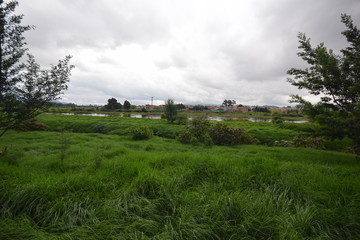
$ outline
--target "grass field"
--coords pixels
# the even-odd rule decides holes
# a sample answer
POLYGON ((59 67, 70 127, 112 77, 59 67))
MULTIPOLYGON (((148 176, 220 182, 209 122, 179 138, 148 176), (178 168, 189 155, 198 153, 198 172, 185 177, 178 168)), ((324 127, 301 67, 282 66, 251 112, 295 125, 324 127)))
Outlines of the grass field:
MULTIPOLYGON (((360 239, 360 161, 355 155, 344 153, 301 148, 284 148, 259 145, 241 145, 233 147, 183 145, 172 137, 186 126, 169 124, 161 120, 118 118, 92 118, 80 116, 41 115, 38 119, 49 125, 50 131, 30 131, 24 132, 10 131, 1 138, 0 147, 2 153, 0 157, 0 239, 360 239), (132 125, 146 125, 159 130, 159 135, 148 140, 136 141, 126 134, 126 128, 132 125), (105 134, 93 132, 100 122, 105 134)), ((232 126, 242 126, 257 136, 266 135, 263 139, 270 141, 291 134, 306 134, 307 127, 276 128, 265 123, 227 122, 232 126)))

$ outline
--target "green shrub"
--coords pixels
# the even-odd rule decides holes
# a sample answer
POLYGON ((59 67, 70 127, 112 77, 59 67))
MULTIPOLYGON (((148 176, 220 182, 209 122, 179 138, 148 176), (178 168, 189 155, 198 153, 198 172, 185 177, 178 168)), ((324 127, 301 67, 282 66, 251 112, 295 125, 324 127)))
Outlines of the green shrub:
POLYGON ((44 131, 48 130, 48 126, 45 124, 38 121, 34 119, 30 119, 22 122, 18 125, 17 125, 16 129, 18 130, 25 131, 44 131))
POLYGON ((135 126, 137 127, 132 127, 127 130, 132 134, 134 139, 137 140, 149 139, 150 138, 153 136, 153 130, 146 126, 135 126))
POLYGON ((210 121, 202 119, 195 119, 191 121, 191 125, 189 126, 188 127, 188 131, 190 131, 193 136, 198 139, 199 142, 204 142, 206 138, 209 138, 206 135, 210 134, 208 132, 209 128, 210 130, 211 125, 210 121))
POLYGON ((285 121, 284 120, 281 116, 274 116, 272 120, 272 123, 277 124, 281 124, 285 121))
POLYGON ((301 147, 308 148, 321 149, 325 149, 325 144, 323 139, 319 137, 309 137, 297 136, 290 140, 284 140, 276 141, 274 142, 274 146, 289 147, 301 147))
POLYGON ((197 145, 199 143, 203 143, 206 145, 212 145, 212 141, 209 132, 211 125, 210 121, 202 119, 195 119, 191 121, 191 125, 188 126, 186 130, 182 131, 177 137, 177 138, 181 143, 197 145))
POLYGON ((240 144, 248 144, 253 142, 250 136, 247 135, 242 128, 231 128, 228 126, 222 123, 217 123, 217 124, 209 129, 209 132, 212 140, 215 145, 221 145, 228 146, 240 144))
POLYGON ((181 143, 188 144, 194 144, 203 143, 206 145, 213 145, 211 144, 228 146, 240 144, 245 144, 254 143, 256 139, 254 139, 247 134, 245 132, 242 128, 232 128, 222 123, 218 123, 212 127, 210 121, 201 119, 196 119, 191 121, 191 125, 185 130, 180 133, 177 138, 181 143))
POLYGON ((177 141, 178 139, 181 143, 186 144, 190 144, 193 137, 193 136, 190 132, 189 130, 186 130, 182 131, 177 137, 177 141))
POLYGON ((297 136, 299 137, 295 137, 292 141, 295 147, 302 147, 318 149, 325 149, 324 142, 322 138, 318 137, 307 137, 297 136))
POLYGON ((177 116, 176 121, 177 124, 180 125, 186 125, 188 122, 188 117, 184 115, 179 115, 181 116, 177 116))

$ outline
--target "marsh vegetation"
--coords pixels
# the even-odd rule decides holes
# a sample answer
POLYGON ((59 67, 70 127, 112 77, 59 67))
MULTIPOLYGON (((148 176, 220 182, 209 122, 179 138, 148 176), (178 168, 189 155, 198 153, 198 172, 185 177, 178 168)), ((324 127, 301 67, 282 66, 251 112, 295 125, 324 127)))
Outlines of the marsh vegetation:
POLYGON ((360 163, 354 154, 308 148, 282 147, 273 146, 275 141, 290 139, 316 130, 316 125, 309 123, 285 123, 280 126, 268 122, 226 121, 227 126, 234 128, 243 127, 249 135, 259 140, 257 145, 216 146, 201 144, 183 144, 174 138, 182 131, 186 129, 186 125, 170 124, 164 119, 147 119, 56 115, 42 114, 36 120, 47 127, 47 131, 9 131, 2 139, 0 146, 2 150, 0 160, 1 191, 0 192, 0 239, 356 239, 360 237, 359 173, 360 163), (137 126, 146 126, 146 131, 151 130, 154 135, 138 141, 128 129, 137 126))

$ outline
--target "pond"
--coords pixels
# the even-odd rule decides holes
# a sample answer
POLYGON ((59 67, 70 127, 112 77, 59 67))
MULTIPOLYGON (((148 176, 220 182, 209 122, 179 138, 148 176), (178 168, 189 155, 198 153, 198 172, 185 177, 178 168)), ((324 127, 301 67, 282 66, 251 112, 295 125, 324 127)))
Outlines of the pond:
MULTIPOLYGON (((238 120, 243 119, 252 122, 271 122, 272 120, 273 119, 253 118, 243 118, 231 117, 211 116, 188 116, 189 121, 190 120, 195 119, 203 119, 215 121, 221 121, 238 120)), ((157 115, 137 114, 132 114, 123 113, 114 116, 116 116, 123 117, 140 118, 157 119, 161 119, 161 115, 157 115)), ((74 115, 91 116, 108 117, 113 115, 109 114, 97 113, 78 113, 80 114, 74 113, 62 113, 62 115, 74 115)), ((283 122, 302 123, 309 122, 306 120, 286 120, 283 122)))

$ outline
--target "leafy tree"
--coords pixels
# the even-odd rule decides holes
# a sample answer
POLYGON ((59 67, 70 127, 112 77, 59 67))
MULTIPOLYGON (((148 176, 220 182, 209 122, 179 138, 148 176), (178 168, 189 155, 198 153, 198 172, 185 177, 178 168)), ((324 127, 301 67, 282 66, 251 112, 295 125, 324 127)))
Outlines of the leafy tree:
POLYGON ((271 111, 266 107, 261 107, 257 106, 252 110, 255 112, 259 112, 270 113, 271 111))
POLYGON ((108 103, 103 107, 108 110, 112 110, 121 109, 122 107, 121 103, 117 102, 118 101, 114 98, 110 98, 109 100, 108 98, 108 103))
POLYGON ((232 100, 228 99, 230 100, 225 99, 222 104, 222 105, 226 107, 230 107, 236 105, 236 101, 234 100, 232 100))
POLYGON ((166 119, 170 122, 174 122, 176 120, 177 112, 177 105, 174 104, 174 100, 173 99, 169 99, 165 101, 164 111, 166 119))
POLYGON ((197 106, 193 106, 192 108, 189 108, 189 110, 194 111, 205 111, 210 109, 206 106, 200 105, 195 105, 197 106))
POLYGON ((185 105, 181 103, 176 105, 178 110, 182 110, 186 109, 185 105))
POLYGON ((129 110, 131 107, 131 105, 129 101, 127 100, 125 100, 123 106, 124 109, 129 110))
POLYGON ((67 56, 56 65, 51 66, 50 70, 42 70, 32 55, 27 54, 28 59, 26 63, 20 63, 21 59, 27 51, 25 39, 23 33, 31 29, 31 26, 22 26, 21 21, 24 15, 14 15, 13 13, 18 3, 17 1, 10 1, 6 3, 2 0, 0 0, 0 111, 0 137, 9 129, 15 127, 21 123, 36 116, 39 112, 38 110, 45 108, 50 101, 57 99, 62 92, 67 89, 67 83, 69 80, 70 73, 73 66, 69 64, 71 57, 67 56))
POLYGON ((301 89, 306 89, 310 94, 314 95, 321 96, 320 101, 314 105, 300 96, 293 94, 291 102, 297 102, 302 106, 305 113, 312 119, 321 125, 324 133, 334 138, 341 138, 346 136, 352 138, 359 148, 360 144, 360 31, 353 23, 351 16, 342 13, 341 21, 348 28, 342 33, 348 41, 349 46, 341 50, 339 54, 335 54, 332 50, 328 50, 323 43, 313 48, 310 41, 303 32, 298 35, 301 51, 297 55, 310 65, 308 68, 303 69, 291 68, 287 73, 295 77, 287 80, 293 85, 301 89))

